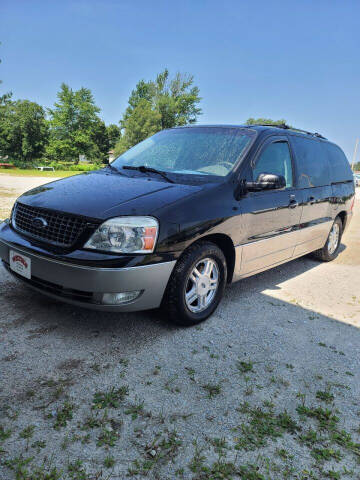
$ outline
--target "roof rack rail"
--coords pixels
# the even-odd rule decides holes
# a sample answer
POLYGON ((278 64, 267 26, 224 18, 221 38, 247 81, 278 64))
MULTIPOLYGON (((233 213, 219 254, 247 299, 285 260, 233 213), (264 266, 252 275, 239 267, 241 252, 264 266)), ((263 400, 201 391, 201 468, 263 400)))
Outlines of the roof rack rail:
POLYGON ((258 124, 248 125, 251 126, 266 126, 278 128, 287 129, 295 131, 309 135, 317 137, 317 138, 326 139, 324 136, 317 132, 311 132, 297 128, 286 125, 285 123, 280 124, 260 123, 262 124, 258 124))

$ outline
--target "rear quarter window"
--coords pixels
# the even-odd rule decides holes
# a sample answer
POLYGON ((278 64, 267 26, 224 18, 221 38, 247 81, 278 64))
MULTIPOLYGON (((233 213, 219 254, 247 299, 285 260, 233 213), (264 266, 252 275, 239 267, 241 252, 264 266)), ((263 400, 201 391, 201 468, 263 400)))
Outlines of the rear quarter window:
POLYGON ((330 184, 330 172, 328 156, 327 152, 322 148, 323 146, 320 141, 295 136, 291 136, 291 142, 295 153, 297 177, 297 186, 300 188, 308 188, 322 186, 330 184))
POLYGON ((329 143, 323 143, 322 145, 328 156, 330 169, 330 179, 331 183, 342 182, 353 180, 353 176, 350 165, 343 151, 337 145, 329 143))

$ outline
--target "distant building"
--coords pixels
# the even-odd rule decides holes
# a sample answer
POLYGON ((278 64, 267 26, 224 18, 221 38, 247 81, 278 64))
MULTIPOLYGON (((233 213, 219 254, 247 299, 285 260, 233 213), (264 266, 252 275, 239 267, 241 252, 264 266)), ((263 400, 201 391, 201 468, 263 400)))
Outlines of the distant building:
POLYGON ((109 150, 108 152, 109 158, 108 156, 109 163, 111 163, 115 160, 116 156, 115 155, 114 150, 109 150))

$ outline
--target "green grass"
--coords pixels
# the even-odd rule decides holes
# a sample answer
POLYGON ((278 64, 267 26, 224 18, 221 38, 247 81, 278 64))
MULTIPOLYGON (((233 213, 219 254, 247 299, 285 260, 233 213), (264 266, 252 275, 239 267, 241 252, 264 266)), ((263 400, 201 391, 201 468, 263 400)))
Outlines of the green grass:
POLYGON ((124 385, 117 389, 113 387, 109 390, 104 392, 95 392, 93 399, 93 404, 92 408, 97 410, 106 408, 110 407, 111 408, 119 408, 120 404, 129 393, 129 389, 127 385, 124 385))
POLYGON ((243 423, 238 427, 240 434, 236 439, 235 449, 248 451, 263 447, 267 445, 267 440, 270 439, 275 440, 283 436, 284 433, 293 434, 300 430, 300 426, 290 416, 286 411, 276 414, 272 408, 265 410, 258 408, 254 408, 245 402, 238 409, 241 413, 246 414, 250 417, 250 421, 247 424, 243 423))
POLYGON ((56 413, 55 418, 54 429, 58 430, 62 427, 66 427, 69 420, 72 420, 73 416, 74 405, 70 402, 66 401, 62 407, 62 408, 58 409, 56 413))
POLYGON ((85 172, 75 171, 65 171, 61 170, 51 171, 44 171, 42 172, 38 170, 34 169, 0 169, 0 176, 3 174, 7 175, 23 177, 50 177, 61 178, 79 174, 85 172))

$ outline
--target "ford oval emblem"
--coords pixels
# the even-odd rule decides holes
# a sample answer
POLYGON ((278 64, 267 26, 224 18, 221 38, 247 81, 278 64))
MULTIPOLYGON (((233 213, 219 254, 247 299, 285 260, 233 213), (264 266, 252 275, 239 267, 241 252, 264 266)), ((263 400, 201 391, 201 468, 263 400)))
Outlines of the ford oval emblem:
POLYGON ((48 225, 45 219, 44 219, 40 217, 37 217, 32 220, 32 226, 39 229, 46 228, 48 225))

